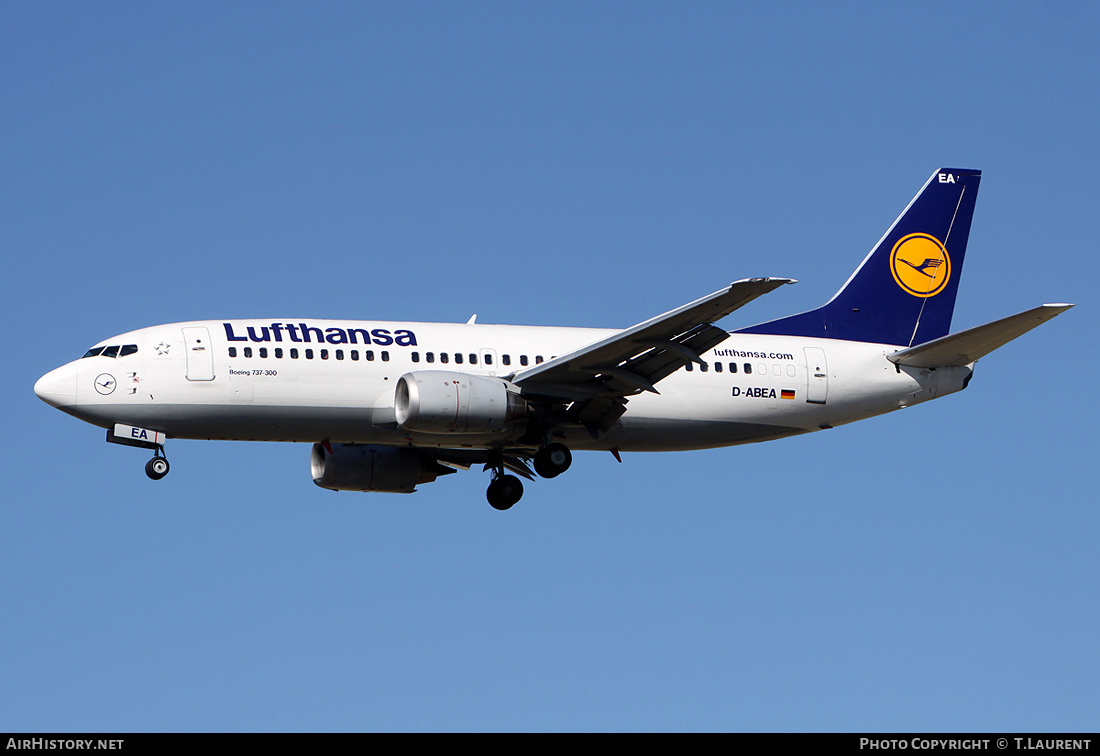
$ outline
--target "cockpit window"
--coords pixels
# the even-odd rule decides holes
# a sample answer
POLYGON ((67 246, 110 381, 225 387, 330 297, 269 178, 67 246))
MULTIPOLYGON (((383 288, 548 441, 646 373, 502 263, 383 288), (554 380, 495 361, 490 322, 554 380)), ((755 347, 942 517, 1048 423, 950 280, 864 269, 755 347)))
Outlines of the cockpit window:
POLYGON ((138 346, 134 344, 121 345, 123 346, 114 345, 103 347, 94 347, 88 350, 82 357, 82 359, 91 357, 100 356, 112 358, 120 357, 124 357, 138 352, 138 346))

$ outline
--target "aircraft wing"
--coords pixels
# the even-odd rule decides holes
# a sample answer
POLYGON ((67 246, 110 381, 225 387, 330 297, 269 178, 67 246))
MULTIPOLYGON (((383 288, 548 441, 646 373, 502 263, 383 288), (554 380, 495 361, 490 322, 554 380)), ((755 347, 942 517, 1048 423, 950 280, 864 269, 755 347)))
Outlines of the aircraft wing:
POLYGON ((974 362, 998 348, 1074 306, 1070 304, 1047 304, 989 323, 946 336, 887 355, 887 359, 899 365, 923 368, 931 368, 963 366, 974 362))
POLYGON ((588 426, 606 430, 625 410, 626 397, 645 391, 659 393, 654 385, 689 362, 701 362, 700 355, 729 337, 729 333, 712 324, 758 297, 794 280, 785 278, 755 278, 738 281, 719 291, 572 352, 517 373, 511 380, 528 396, 542 397, 556 402, 571 402, 570 419, 588 426))

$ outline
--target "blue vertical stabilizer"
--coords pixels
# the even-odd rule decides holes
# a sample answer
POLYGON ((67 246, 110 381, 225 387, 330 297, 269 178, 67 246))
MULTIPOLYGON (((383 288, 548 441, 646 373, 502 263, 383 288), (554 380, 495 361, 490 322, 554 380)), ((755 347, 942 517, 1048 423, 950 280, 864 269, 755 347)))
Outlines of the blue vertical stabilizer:
POLYGON ((964 259, 981 173, 975 170, 943 168, 934 173, 881 239, 839 292, 821 308, 735 331, 741 333, 805 336, 910 346, 948 335, 964 259))

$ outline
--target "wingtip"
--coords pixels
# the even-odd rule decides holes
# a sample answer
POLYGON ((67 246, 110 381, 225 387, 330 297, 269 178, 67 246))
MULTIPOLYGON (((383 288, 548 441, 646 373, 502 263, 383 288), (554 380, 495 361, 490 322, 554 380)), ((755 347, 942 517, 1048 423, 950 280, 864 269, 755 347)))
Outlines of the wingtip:
POLYGON ((756 277, 754 278, 748 278, 735 281, 730 284, 731 288, 739 284, 754 283, 760 283, 771 282, 777 285, 790 284, 798 283, 797 279, 781 277, 756 277))

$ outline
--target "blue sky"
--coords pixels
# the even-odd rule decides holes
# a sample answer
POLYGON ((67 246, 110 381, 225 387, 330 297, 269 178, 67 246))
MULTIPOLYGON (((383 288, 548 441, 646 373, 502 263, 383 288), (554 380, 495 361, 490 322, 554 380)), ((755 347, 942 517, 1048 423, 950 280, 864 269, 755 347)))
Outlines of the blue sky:
POLYGON ((0 461, 7 492, 0 514, 0 731, 473 730, 1030 731, 1095 730, 1100 703, 1100 570, 1093 400, 1097 215, 1097 6, 1082 2, 964 3, 118 3, 0 3, 0 313, 8 336, 2 383, 9 407, 0 461), (922 406, 811 436, 740 448, 660 455, 578 454, 567 476, 535 483, 508 514, 489 509, 480 472, 448 476, 410 496, 324 492, 310 482, 307 445, 171 442, 172 475, 155 484, 143 475, 145 453, 103 443, 103 432, 45 406, 30 390, 37 377, 106 337, 156 322, 235 317, 404 319, 625 327, 751 275, 799 278, 724 321, 729 329, 815 307, 832 295, 934 169, 946 165, 984 170, 954 325, 966 328, 1046 302, 1078 302, 1077 308, 981 361, 968 391, 922 406))

